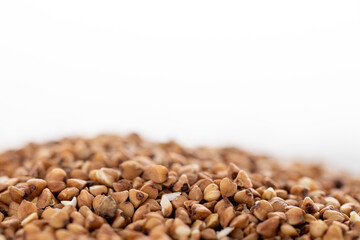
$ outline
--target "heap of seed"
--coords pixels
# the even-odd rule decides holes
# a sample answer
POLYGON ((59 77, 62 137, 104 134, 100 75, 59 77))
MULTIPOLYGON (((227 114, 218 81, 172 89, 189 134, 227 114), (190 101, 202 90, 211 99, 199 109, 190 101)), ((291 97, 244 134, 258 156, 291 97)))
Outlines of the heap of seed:
POLYGON ((233 148, 201 148, 191 149, 183 147, 174 142, 162 143, 153 143, 142 140, 138 135, 133 134, 126 137, 104 135, 91 139, 74 138, 41 144, 32 143, 19 150, 8 151, 0 155, 0 240, 7 239, 51 240, 56 239, 152 239, 160 240, 173 239, 247 239, 358 239, 360 231, 360 180, 331 172, 319 166, 295 164, 286 166, 267 157, 255 155, 233 148))

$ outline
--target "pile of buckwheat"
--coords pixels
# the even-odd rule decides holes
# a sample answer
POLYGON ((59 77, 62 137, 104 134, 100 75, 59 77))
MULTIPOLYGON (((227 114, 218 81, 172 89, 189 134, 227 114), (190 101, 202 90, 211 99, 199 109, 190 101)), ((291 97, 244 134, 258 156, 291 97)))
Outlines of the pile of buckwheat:
POLYGON ((27 239, 31 240, 74 239, 206 239, 336 239, 358 239, 360 231, 359 203, 360 195, 360 181, 351 177, 330 172, 321 166, 296 164, 288 165, 273 160, 265 156, 254 155, 235 148, 199 148, 193 149, 185 148, 174 142, 162 143, 155 143, 144 141, 135 133, 126 137, 103 135, 92 139, 70 138, 44 144, 29 144, 22 149, 0 153, 0 239, 27 239))

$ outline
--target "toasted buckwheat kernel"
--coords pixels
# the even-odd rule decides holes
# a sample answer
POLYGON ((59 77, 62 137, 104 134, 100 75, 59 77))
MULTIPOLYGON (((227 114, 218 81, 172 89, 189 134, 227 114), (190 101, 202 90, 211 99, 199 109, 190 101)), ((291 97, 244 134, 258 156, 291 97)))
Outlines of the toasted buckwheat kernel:
POLYGON ((119 209, 121 209, 124 213, 126 216, 131 217, 133 216, 134 212, 134 206, 131 202, 127 201, 126 201, 124 202, 123 202, 118 205, 119 209))
POLYGON ((293 186, 292 186, 290 190, 290 194, 302 197, 306 197, 308 195, 309 191, 309 189, 305 187, 299 185, 295 185, 293 186))
POLYGON ((235 202, 242 204, 246 204, 248 206, 246 207, 251 207, 253 205, 254 201, 254 197, 251 191, 247 189, 245 190, 243 190, 236 192, 234 198, 235 202))
POLYGON ((286 216, 284 212, 269 212, 267 215, 268 219, 269 218, 276 216, 279 217, 280 220, 285 221, 286 221, 286 216))
POLYGON ((118 210, 116 214, 116 216, 112 224, 112 227, 115 228, 121 228, 125 226, 126 226, 127 222, 125 214, 119 210, 118 210))
POLYGON ((200 188, 196 185, 195 184, 191 190, 190 189, 189 195, 189 199, 196 201, 201 201, 203 198, 203 194, 200 188))
POLYGON ((293 207, 286 211, 287 222, 291 225, 297 225, 301 224, 305 222, 303 210, 297 207, 293 207))
POLYGON ((342 231, 340 227, 334 224, 332 224, 328 229, 326 233, 323 238, 325 240, 339 239, 343 239, 343 236, 342 231))
POLYGON ((158 226, 163 226, 164 222, 159 219, 155 218, 150 218, 145 224, 145 230, 149 232, 151 231, 158 226))
POLYGON ((237 189, 237 184, 232 181, 229 178, 225 177, 227 178, 223 178, 220 183, 220 190, 222 197, 230 197, 234 195, 236 193, 237 189))
POLYGON ((111 196, 106 196, 100 204, 98 208, 97 209, 96 214, 105 218, 111 218, 115 216, 116 212, 116 211, 118 207, 115 201, 111 196))
POLYGON ((52 181, 63 181, 66 177, 66 173, 63 169, 59 168, 53 168, 51 171, 50 170, 46 176, 46 180, 47 182, 52 181))
POLYGON ((66 187, 66 186, 65 182, 61 181, 53 180, 49 181, 48 180, 47 186, 52 193, 58 193, 65 189, 66 187))
POLYGON ((129 199, 130 201, 134 206, 136 208, 148 198, 148 194, 139 190, 133 189, 132 188, 129 192, 129 199))
POLYGON ((229 207, 232 207, 233 206, 229 199, 225 198, 217 202, 214 203, 216 203, 213 209, 214 209, 213 211, 217 213, 219 213, 223 210, 229 207))
POLYGON ((227 172, 227 177, 232 180, 234 180, 237 176, 238 173, 240 169, 233 163, 231 163, 228 165, 227 172))
POLYGON ((92 230, 96 229, 102 227, 100 226, 104 223, 104 219, 97 215, 93 213, 89 213, 85 219, 85 228, 91 231, 92 230))
MULTIPOLYGON (((13 230, 13 229, 18 227, 20 225, 20 221, 17 219, 5 219, 0 223, 0 227, 3 229, 6 229, 13 230)), ((12 232, 11 234, 13 234, 12 232)), ((5 234, 6 236, 6 233, 5 234)))
POLYGON ((345 218, 342 213, 338 212, 334 210, 328 210, 323 213, 323 218, 326 220, 332 220, 342 222, 346 219, 345 218))
POLYGON ((348 216, 350 216, 350 213, 355 210, 355 206, 354 203, 347 203, 343 204, 340 208, 340 212, 341 212, 347 215, 348 216))
POLYGON ((67 212, 63 211, 59 211, 51 216, 49 223, 50 226, 56 228, 64 228, 62 227, 66 226, 69 221, 69 216, 67 212))
POLYGON ((188 225, 185 224, 181 219, 177 218, 175 218, 173 223, 170 229, 170 235, 176 239, 185 239, 191 234, 191 230, 188 225))
POLYGON ((155 199, 157 198, 159 193, 158 194, 158 190, 154 184, 151 181, 146 183, 140 188, 140 191, 147 193, 149 198, 155 199))
POLYGON ((180 195, 176 197, 172 202, 172 204, 175 208, 182 207, 184 206, 184 202, 188 200, 184 195, 180 195))
POLYGON ((152 165, 154 166, 150 166, 148 169, 144 170, 147 172, 149 179, 156 183, 161 183, 165 182, 168 178, 168 169, 165 167, 161 165, 152 165))
POLYGON ((301 207, 306 213, 310 213, 311 214, 315 213, 319 211, 319 207, 315 204, 311 198, 307 197, 305 197, 301 206, 301 207))
POLYGON ((286 207, 288 207, 288 205, 285 201, 281 200, 272 200, 271 203, 273 207, 274 211, 280 212, 284 212, 286 211, 286 207))
POLYGON ((45 180, 41 179, 30 179, 26 182, 28 186, 29 187, 31 196, 34 197, 38 196, 45 187, 46 187, 47 183, 45 180))
POLYGON ((306 223, 312 223, 310 222, 315 221, 318 219, 313 215, 309 214, 305 214, 305 218, 304 216, 305 220, 306 223))
POLYGON ((77 198, 77 203, 79 208, 83 206, 86 206, 90 208, 92 205, 94 198, 95 197, 86 190, 81 190, 81 191, 78 197, 77 198))
POLYGON ((277 233, 277 229, 279 225, 279 217, 275 217, 277 216, 270 218, 265 221, 258 224, 256 228, 256 232, 266 238, 269 238, 274 237, 277 233))
POLYGON ((215 230, 210 228, 206 228, 208 229, 203 230, 200 232, 201 236, 202 239, 209 240, 213 240, 217 239, 217 236, 215 230))
POLYGON ((106 186, 102 185, 93 185, 95 186, 91 186, 89 189, 89 192, 93 195, 95 196, 103 194, 106 194, 108 192, 108 188, 106 186))
POLYGON ((286 223, 283 223, 280 228, 280 231, 282 235, 292 237, 297 237, 299 235, 295 228, 291 225, 286 223))
POLYGON ((42 218, 48 220, 49 220, 51 216, 57 212, 54 208, 48 207, 42 212, 41 217, 42 218))
POLYGON ((247 214, 242 214, 238 216, 233 219, 230 224, 230 227, 233 227, 243 229, 248 226, 249 222, 249 215, 247 214))
POLYGON ((350 220, 349 218, 350 223, 352 223, 359 222, 360 220, 360 216, 354 211, 353 210, 350 214, 350 220))
POLYGON ((79 189, 78 189, 74 187, 71 187, 67 188, 63 190, 58 194, 57 198, 62 201, 63 200, 70 200, 74 197, 76 197, 79 193, 79 189))
POLYGON ((235 180, 240 187, 243 187, 249 189, 247 188, 252 188, 253 186, 253 185, 248 175, 245 171, 241 170, 240 170, 235 180))
POLYGON ((161 207, 158 201, 153 199, 148 199, 142 204, 149 204, 150 206, 150 210, 153 211, 161 211, 161 207))
POLYGON ((102 168, 96 172, 96 180, 101 184, 103 184, 109 187, 112 187, 113 183, 119 180, 120 174, 120 173, 118 170, 110 168, 102 168))
POLYGON ((25 190, 24 192, 22 189, 12 186, 11 186, 7 189, 9 189, 9 193, 11 200, 16 202, 19 203, 21 202, 25 194, 25 190))
POLYGON ((6 190, 1 193, 0 194, 0 202, 7 204, 10 204, 12 200, 11 199, 10 195, 9 190, 6 190))
POLYGON ((219 216, 216 212, 215 214, 211 214, 206 218, 204 222, 205 222, 207 228, 217 228, 219 224, 219 216))
POLYGON ((191 218, 194 220, 202 220, 209 216, 211 213, 211 211, 207 208, 200 204, 193 204, 191 207, 191 218))
POLYGON ((125 179, 122 179, 117 182, 114 182, 113 185, 113 189, 114 187, 115 191, 120 192, 127 190, 130 190, 131 186, 131 184, 129 180, 125 179))
POLYGON ((216 184, 212 183, 211 183, 204 189, 204 199, 209 202, 211 201, 215 201, 219 199, 221 195, 221 193, 218 186, 216 184))
POLYGON ((255 204, 253 208, 254 214, 259 220, 264 221, 267 217, 267 215, 268 213, 273 211, 273 209, 272 205, 268 202, 264 200, 261 200, 255 204))
POLYGON ((129 191, 125 190, 126 191, 118 192, 114 192, 110 194, 116 202, 118 204, 127 200, 129 195, 129 191))
POLYGON ((198 185, 202 192, 203 191, 204 191, 207 186, 212 183, 214 182, 209 179, 202 179, 200 180, 195 184, 198 185))
MULTIPOLYGON (((68 177, 72 178, 84 180, 88 180, 88 175, 84 170, 80 169, 74 169, 70 172, 70 176, 68 177)), ((83 166, 84 167, 86 166, 86 162, 83 166)))
POLYGON ((187 192, 190 188, 188 181, 187 175, 184 174, 183 173, 175 184, 174 183, 173 190, 177 192, 181 191, 183 192, 187 192))
POLYGON ((84 224, 85 219, 83 215, 81 213, 74 211, 76 212, 72 212, 70 215, 71 218, 73 223, 79 224, 79 225, 83 226, 84 224))
POLYGON ((17 212, 18 219, 22 221, 23 220, 28 216, 33 213, 35 213, 37 212, 37 208, 34 203, 24 200, 23 200, 19 206, 17 212))
POLYGON ((143 168, 140 163, 137 162, 132 160, 128 160, 130 161, 126 161, 121 164, 122 173, 121 175, 124 179, 128 179, 131 180, 139 176, 140 176, 143 171, 143 168))
POLYGON ((144 179, 140 177, 135 177, 137 178, 133 179, 132 186, 134 189, 138 189, 142 187, 140 186, 143 186, 145 181, 144 179))
POLYGON ((191 226, 192 231, 193 230, 197 229, 201 230, 205 228, 206 226, 204 222, 200 220, 197 220, 193 221, 193 222, 191 226))
POLYGON ((92 203, 92 208, 94 209, 95 213, 99 214, 97 212, 97 211, 102 202, 105 200, 106 196, 104 195, 99 195, 95 197, 92 203))
POLYGON ((262 199, 269 200, 270 200, 275 197, 277 196, 277 195, 273 188, 271 187, 268 188, 264 191, 262 195, 262 199))
POLYGON ((71 232, 75 234, 87 234, 87 230, 81 225, 75 223, 71 223, 67 225, 67 229, 71 232))
POLYGON ((17 215, 18 209, 20 205, 21 204, 19 204, 15 202, 11 202, 9 205, 9 207, 7 213, 8 216, 11 217, 15 215, 17 215))
POLYGON ((280 197, 282 199, 287 199, 288 197, 288 192, 286 190, 282 189, 277 189, 275 190, 277 197, 280 197))
POLYGON ((332 197, 327 197, 325 198, 326 204, 326 206, 329 206, 330 205, 336 208, 340 208, 340 204, 338 200, 336 198, 332 197))
POLYGON ((235 215, 234 209, 231 205, 231 207, 228 207, 221 211, 220 210, 219 216, 220 224, 223 228, 227 227, 230 222, 234 217, 235 215))
POLYGON ((181 219, 184 223, 188 224, 191 224, 192 222, 188 213, 189 212, 185 209, 186 208, 180 207, 175 210, 175 217, 181 219))
POLYGON ((85 180, 79 179, 74 179, 72 178, 67 180, 67 185, 70 187, 75 187, 79 189, 80 190, 81 190, 86 186, 87 182, 85 180))

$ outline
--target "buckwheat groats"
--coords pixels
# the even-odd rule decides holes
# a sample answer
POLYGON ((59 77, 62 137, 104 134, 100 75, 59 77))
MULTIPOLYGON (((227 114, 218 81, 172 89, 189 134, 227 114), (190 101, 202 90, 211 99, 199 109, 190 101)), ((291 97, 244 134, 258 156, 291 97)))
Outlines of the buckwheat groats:
POLYGON ((145 141, 135 134, 125 137, 104 135, 91 139, 74 138, 41 144, 31 143, 21 149, 5 152, 0 155, 0 239, 27 239, 31 240, 74 239, 154 239, 158 240, 175 239, 247 239, 357 239, 360 235, 360 181, 347 175, 329 171, 321 166, 302 164, 287 164, 274 161, 268 157, 251 154, 235 148, 185 148, 174 142, 162 143, 154 143, 145 141))

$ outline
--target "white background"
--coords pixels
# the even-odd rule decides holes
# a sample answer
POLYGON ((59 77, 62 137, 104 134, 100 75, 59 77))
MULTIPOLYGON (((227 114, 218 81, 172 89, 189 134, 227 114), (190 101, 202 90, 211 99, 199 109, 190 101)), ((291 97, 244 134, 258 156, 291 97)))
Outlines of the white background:
POLYGON ((30 140, 39 141, 52 140, 63 136, 92 135, 105 132, 126 133, 137 131, 147 138, 156 141, 174 139, 188 146, 206 145, 219 146, 229 144, 283 158, 302 158, 324 162, 359 173, 360 167, 360 5, 359 1, 285 1, 105 1, 0 1, 0 149, 18 147, 30 140))

